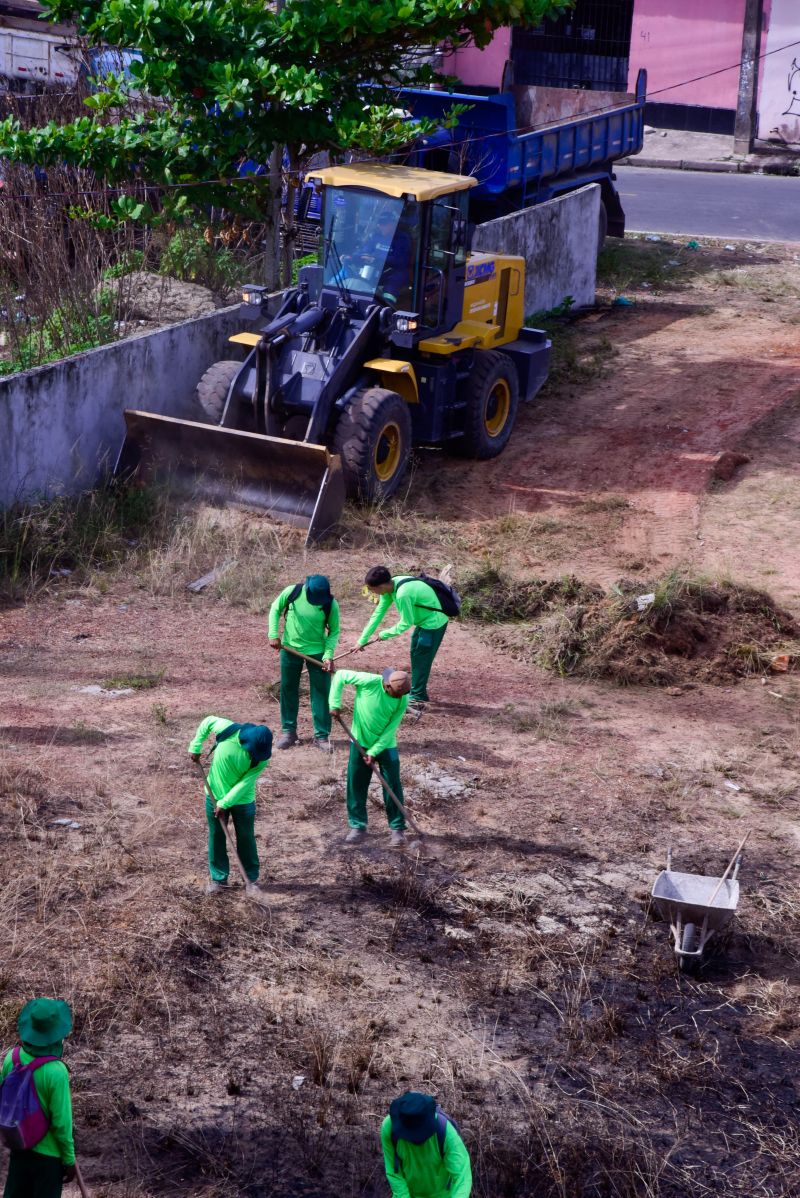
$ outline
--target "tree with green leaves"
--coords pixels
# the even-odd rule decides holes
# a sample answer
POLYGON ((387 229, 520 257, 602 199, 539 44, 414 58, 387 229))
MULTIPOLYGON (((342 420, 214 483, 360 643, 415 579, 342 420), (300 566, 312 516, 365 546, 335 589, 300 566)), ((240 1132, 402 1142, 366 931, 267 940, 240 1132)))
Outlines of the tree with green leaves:
POLYGON ((0 123, 0 157, 41 166, 58 162, 90 171, 105 184, 121 186, 111 208, 117 219, 149 220, 153 215, 148 202, 125 191, 132 178, 159 187, 158 213, 161 220, 177 220, 194 208, 215 205, 251 216, 267 214, 280 192, 278 147, 289 147, 292 166, 300 149, 340 154, 352 149, 382 155, 408 142, 410 125, 392 101, 398 86, 426 85, 437 76, 419 47, 486 46, 496 28, 508 24, 533 24, 570 6, 570 0, 289 0, 271 5, 257 0, 48 0, 48 17, 73 24, 89 44, 138 49, 142 60, 131 62, 129 79, 122 72, 99 81, 86 100, 88 115, 67 124, 25 129, 13 118, 0 123), (272 165, 266 175, 237 177, 238 167, 246 160, 272 165))

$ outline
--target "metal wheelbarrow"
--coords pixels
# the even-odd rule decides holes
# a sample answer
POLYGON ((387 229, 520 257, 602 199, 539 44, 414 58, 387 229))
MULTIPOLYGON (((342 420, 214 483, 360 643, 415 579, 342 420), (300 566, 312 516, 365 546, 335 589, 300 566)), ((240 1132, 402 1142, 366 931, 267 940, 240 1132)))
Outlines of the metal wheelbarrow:
POLYGON ((664 920, 669 922, 674 949, 680 969, 687 972, 699 966, 708 942, 729 925, 737 909, 739 897, 738 875, 744 846, 749 836, 749 831, 738 847, 722 877, 708 876, 672 871, 672 848, 667 851, 667 868, 658 875, 650 895, 657 911, 664 920))

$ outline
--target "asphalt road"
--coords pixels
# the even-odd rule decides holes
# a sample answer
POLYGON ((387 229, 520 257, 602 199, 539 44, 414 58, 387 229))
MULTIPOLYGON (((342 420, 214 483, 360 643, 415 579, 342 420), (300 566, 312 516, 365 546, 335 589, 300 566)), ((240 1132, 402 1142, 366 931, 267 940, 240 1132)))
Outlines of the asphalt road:
POLYGON ((632 232, 653 232, 759 240, 800 241, 800 177, 745 175, 634 167, 617 168, 617 185, 626 215, 626 228, 632 232))

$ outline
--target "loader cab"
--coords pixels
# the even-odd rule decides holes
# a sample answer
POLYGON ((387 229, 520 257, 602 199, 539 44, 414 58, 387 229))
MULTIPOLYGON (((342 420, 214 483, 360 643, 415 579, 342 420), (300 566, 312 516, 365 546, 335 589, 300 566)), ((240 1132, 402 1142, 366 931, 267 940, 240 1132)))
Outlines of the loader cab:
POLYGON ((475 182, 473 178, 418 169, 368 163, 322 169, 312 177, 322 192, 322 232, 318 273, 322 304, 345 303, 364 309, 375 302, 393 309, 399 315, 389 339, 399 346, 408 347, 423 338, 450 330, 462 317, 468 243, 468 192, 475 182))

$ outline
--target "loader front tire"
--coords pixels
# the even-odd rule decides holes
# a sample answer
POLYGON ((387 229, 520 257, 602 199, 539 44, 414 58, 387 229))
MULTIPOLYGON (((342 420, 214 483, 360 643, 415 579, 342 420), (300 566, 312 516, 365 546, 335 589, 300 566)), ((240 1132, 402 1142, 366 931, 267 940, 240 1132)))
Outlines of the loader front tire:
POLYGON ((508 356, 493 350, 479 350, 475 352, 474 365, 467 384, 467 403, 465 414, 464 438, 454 443, 455 450, 462 456, 480 460, 490 459, 499 455, 507 444, 513 429, 519 402, 519 383, 516 368, 508 356))
POLYGON ((333 448, 341 457, 347 495, 367 503, 374 503, 391 497, 400 485, 409 463, 412 437, 411 419, 406 402, 397 393, 378 387, 366 387, 356 393, 350 405, 342 413, 336 428, 333 448))
POLYGON ((232 381, 240 371, 242 363, 238 361, 223 360, 215 363, 205 371, 196 387, 196 397, 209 423, 220 424, 232 381))

